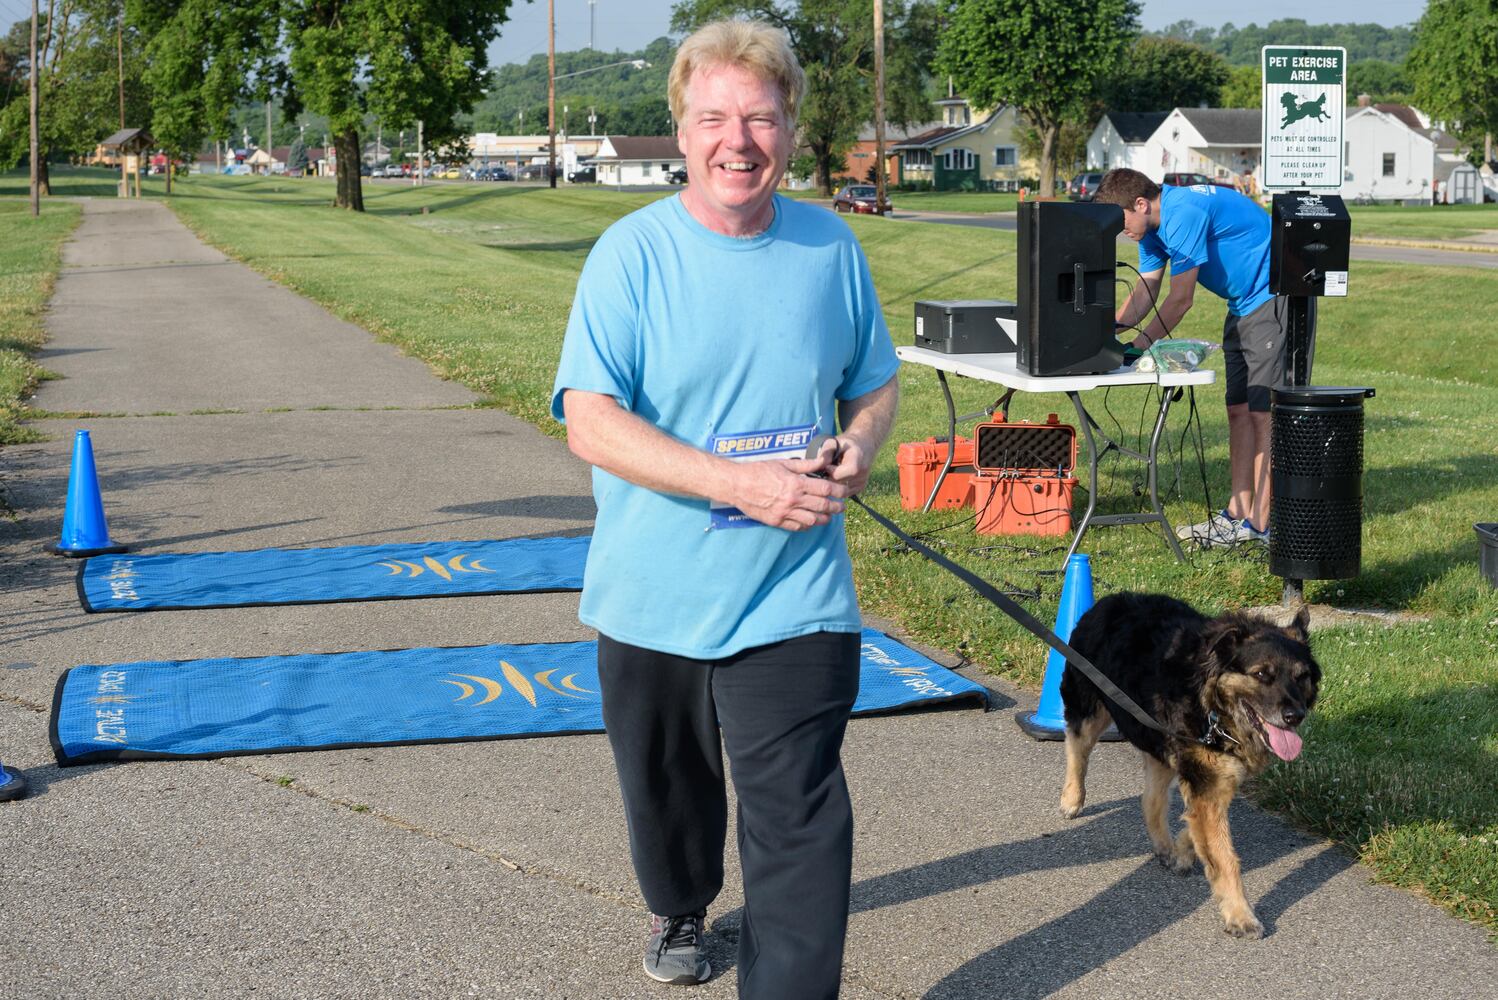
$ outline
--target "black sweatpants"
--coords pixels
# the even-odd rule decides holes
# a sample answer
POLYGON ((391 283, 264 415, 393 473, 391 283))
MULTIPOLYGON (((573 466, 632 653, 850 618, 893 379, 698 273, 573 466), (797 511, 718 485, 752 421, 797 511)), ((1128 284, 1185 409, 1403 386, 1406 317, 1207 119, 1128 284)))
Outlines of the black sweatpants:
POLYGON ((618 771, 635 871, 650 911, 667 917, 704 910, 722 890, 727 801, 722 760, 725 748, 738 801, 737 828, 745 898, 737 971, 741 998, 834 998, 838 993, 847 923, 852 851, 852 812, 839 753, 858 686, 859 636, 851 633, 818 633, 744 651, 720 660, 697 660, 643 649, 599 636, 599 670, 605 723, 618 771))

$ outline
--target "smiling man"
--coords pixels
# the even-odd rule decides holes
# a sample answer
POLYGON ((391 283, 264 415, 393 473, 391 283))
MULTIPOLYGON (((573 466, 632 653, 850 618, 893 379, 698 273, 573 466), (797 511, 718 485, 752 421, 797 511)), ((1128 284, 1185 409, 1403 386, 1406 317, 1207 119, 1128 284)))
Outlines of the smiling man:
POLYGON ((852 812, 839 755, 858 686, 860 618, 844 536, 842 501, 862 488, 896 411, 896 360, 863 252, 846 225, 829 211, 775 195, 790 155, 804 79, 784 32, 756 21, 718 21, 683 41, 670 74, 669 96, 689 174, 686 189, 619 220, 595 244, 578 284, 554 388, 552 412, 566 423, 571 450, 592 465, 597 513, 578 617, 599 631, 599 670, 605 722, 618 771, 634 868, 652 917, 643 969, 655 980, 691 986, 711 976, 703 939, 706 909, 722 889, 727 818, 723 754, 726 750, 738 799, 737 827, 744 891, 737 969, 740 997, 830 998, 838 995, 851 876, 852 812))

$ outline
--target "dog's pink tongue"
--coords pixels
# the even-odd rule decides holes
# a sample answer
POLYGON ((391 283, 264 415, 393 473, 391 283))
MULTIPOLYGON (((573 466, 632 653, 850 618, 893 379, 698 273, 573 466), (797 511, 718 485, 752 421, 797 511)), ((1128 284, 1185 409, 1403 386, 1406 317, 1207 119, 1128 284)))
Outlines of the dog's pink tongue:
POLYGON ((1264 727, 1271 750, 1280 758, 1287 761, 1295 759, 1301 751, 1303 743, 1302 738, 1294 731, 1266 723, 1264 727))

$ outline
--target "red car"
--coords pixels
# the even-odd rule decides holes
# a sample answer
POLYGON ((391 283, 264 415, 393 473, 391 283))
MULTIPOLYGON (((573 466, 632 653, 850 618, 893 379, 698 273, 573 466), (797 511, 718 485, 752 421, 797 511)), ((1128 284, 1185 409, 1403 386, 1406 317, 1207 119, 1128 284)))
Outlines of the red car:
POLYGON ((1213 178, 1201 173, 1189 172, 1179 172, 1175 173, 1166 173, 1162 182, 1166 185, 1178 186, 1211 185, 1229 187, 1236 186, 1231 178, 1213 178))
MULTIPOLYGON (((834 198, 832 207, 835 212, 852 212, 858 214, 879 214, 877 199, 877 191, 875 185, 857 184, 849 184, 838 191, 834 198)), ((886 205, 886 210, 893 207, 886 205)))

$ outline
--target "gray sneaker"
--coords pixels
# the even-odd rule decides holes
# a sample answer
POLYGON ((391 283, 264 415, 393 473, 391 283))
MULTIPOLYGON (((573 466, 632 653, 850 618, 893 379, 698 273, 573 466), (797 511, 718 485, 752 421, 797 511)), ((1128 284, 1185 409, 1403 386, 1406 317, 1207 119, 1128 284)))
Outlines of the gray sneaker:
POLYGON ((1214 514, 1206 521, 1176 529, 1176 533, 1178 540, 1195 542, 1204 547, 1214 544, 1231 544, 1237 540, 1242 520, 1229 517, 1225 510, 1214 514))
POLYGON ((1215 514, 1207 521, 1177 530, 1177 537, 1183 541, 1190 540, 1203 549, 1215 546, 1228 547, 1249 542, 1268 543, 1270 533, 1254 528, 1247 518, 1231 518, 1224 510, 1215 514))
POLYGON ((651 930, 643 963, 644 970, 652 979, 665 983, 679 985, 693 985, 704 982, 710 977, 712 969, 703 951, 703 931, 705 920, 705 910, 689 915, 666 917, 651 914, 651 930))

